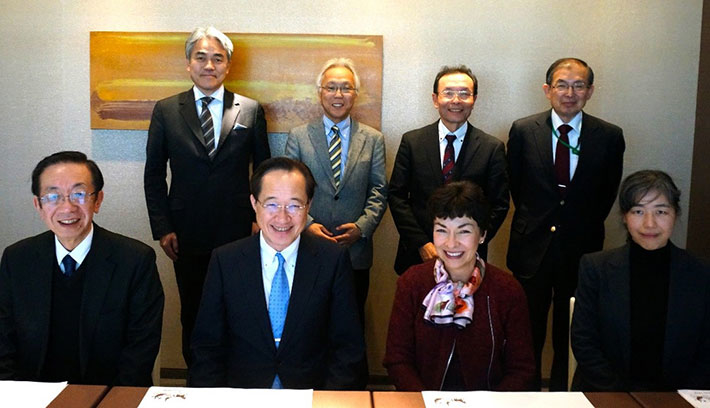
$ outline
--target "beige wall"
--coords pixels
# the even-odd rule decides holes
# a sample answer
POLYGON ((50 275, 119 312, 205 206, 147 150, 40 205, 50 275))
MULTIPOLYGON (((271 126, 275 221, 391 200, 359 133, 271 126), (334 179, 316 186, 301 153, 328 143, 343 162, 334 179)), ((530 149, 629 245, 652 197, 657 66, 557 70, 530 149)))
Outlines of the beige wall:
MULTIPOLYGON (((676 228, 673 241, 684 247, 694 128, 702 4, 701 0, 547 1, 512 0, 440 1, 344 1, 334 8, 335 1, 224 1, 202 2, 178 0, 126 1, 4 0, 0 17, 0 116, 3 159, 0 163, 0 248, 45 229, 30 206, 29 175, 39 158, 61 149, 81 149, 98 161, 106 176, 106 199, 97 220, 103 226, 152 244, 143 196, 142 177, 146 131, 92 131, 89 126, 89 32, 93 30, 138 31, 189 31, 196 26, 211 24, 229 32, 375 34, 384 36, 383 109, 383 131, 387 140, 389 173, 402 132, 430 123, 437 117, 430 100, 432 78, 442 64, 467 63, 479 77, 480 91, 471 122, 506 142, 511 121, 547 108, 541 89, 547 65, 560 56, 578 56, 591 64, 596 71, 596 91, 586 110, 623 127, 626 138, 625 174, 641 168, 660 168, 671 173, 684 193, 682 204, 685 213, 676 228), (204 4, 219 5, 211 11, 204 4)), ((381 363, 395 279, 392 267, 397 237, 389 211, 376 235, 376 265, 373 269, 366 327, 371 373, 384 374, 381 363)), ((162 356, 162 367, 181 367, 177 295, 171 263, 159 253, 159 267, 167 298, 162 356)), ((503 230, 494 241, 491 251, 491 262, 503 267, 508 230, 503 230)), ((607 246, 616 246, 625 240, 616 215, 608 220, 607 246)))

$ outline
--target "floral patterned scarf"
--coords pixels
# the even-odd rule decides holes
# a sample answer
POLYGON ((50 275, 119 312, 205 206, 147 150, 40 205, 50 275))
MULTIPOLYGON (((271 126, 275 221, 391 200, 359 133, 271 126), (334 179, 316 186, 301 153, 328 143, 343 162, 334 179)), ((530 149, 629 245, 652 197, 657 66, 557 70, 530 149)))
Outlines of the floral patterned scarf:
POLYGON ((448 325, 453 324, 462 330, 471 322, 474 309, 473 300, 473 295, 480 286, 485 273, 485 263, 476 252, 476 259, 473 274, 468 282, 453 282, 440 259, 436 259, 434 270, 436 285, 427 295, 422 304, 425 309, 424 319, 436 325, 448 325))

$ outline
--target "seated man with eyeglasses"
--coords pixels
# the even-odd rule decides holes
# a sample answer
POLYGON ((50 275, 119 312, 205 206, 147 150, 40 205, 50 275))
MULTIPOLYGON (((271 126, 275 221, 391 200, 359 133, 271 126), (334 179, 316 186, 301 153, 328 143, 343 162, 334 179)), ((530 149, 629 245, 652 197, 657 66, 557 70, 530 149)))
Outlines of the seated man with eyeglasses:
POLYGON ((399 245, 395 262, 395 271, 400 275, 411 266, 436 258, 436 250, 432 241, 432 219, 428 216, 426 203, 431 194, 439 187, 452 181, 468 180, 480 186, 491 206, 489 225, 485 241, 478 249, 479 255, 486 260, 488 243, 493 238, 507 215, 509 207, 509 197, 504 144, 496 138, 471 125, 468 121, 477 100, 478 80, 468 67, 461 65, 452 67, 444 66, 436 76, 433 86, 432 98, 434 107, 439 113, 440 119, 430 125, 405 133, 402 137, 389 184, 389 203, 394 221, 400 235, 399 245))
POLYGON ((189 368, 188 386, 205 387, 320 389, 363 389, 365 384, 365 345, 355 300, 350 259, 347 249, 332 242, 303 233, 316 185, 310 170, 301 162, 283 156, 264 160, 253 173, 250 184, 252 194, 250 198, 260 233, 214 249, 210 262, 195 327, 191 341, 192 363, 189 368))
POLYGON ((542 89, 552 109, 517 120, 513 124, 509 132, 508 155, 511 196, 515 205, 506 264, 522 285, 528 300, 537 370, 537 389, 541 384, 540 362, 546 335, 549 307, 553 304, 552 336, 554 353, 549 388, 551 392, 567 390, 569 299, 575 293, 580 258, 584 254, 601 250, 605 236, 604 222, 614 202, 622 173, 623 155, 625 148, 622 129, 581 111, 594 92, 594 72, 587 63, 577 58, 563 58, 556 61, 548 68, 542 89))
POLYGON ((93 215, 98 212, 104 198, 102 174, 97 165, 80 152, 65 151, 50 155, 39 162, 32 173, 32 188, 34 207, 50 231, 15 243, 4 250, 0 264, 0 380, 61 381, 77 384, 148 386, 152 385, 151 374, 160 345, 164 296, 156 266, 154 250, 141 242, 108 231, 93 223, 93 215))

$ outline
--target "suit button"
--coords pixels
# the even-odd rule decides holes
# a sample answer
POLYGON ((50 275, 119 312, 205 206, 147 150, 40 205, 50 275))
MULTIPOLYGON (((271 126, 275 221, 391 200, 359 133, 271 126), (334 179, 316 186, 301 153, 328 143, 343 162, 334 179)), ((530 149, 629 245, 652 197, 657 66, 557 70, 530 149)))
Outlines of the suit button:
POLYGON ((554 233, 555 231, 556 233, 556 226, 552 226, 550 229, 550 231, 554 233))
POLYGON ((339 200, 339 196, 337 195, 335 196, 334 197, 335 202, 336 201, 339 200))
POLYGON ((565 201, 563 200, 561 200, 560 203, 561 206, 564 206, 565 205, 565 201))

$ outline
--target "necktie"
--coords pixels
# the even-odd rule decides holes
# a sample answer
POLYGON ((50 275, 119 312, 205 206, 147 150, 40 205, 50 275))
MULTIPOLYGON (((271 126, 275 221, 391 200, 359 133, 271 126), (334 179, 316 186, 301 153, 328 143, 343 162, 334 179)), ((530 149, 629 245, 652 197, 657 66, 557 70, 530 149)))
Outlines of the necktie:
POLYGON ((555 160, 555 173, 559 191, 562 197, 566 196, 566 191, 570 181, 570 158, 569 139, 568 134, 573 128, 567 124, 563 124, 558 128, 559 136, 556 147, 555 160))
POLYGON ((342 151, 340 134, 338 126, 334 126, 330 129, 333 131, 333 136, 329 145, 329 156, 334 179, 336 189, 339 187, 341 175, 341 151, 342 151))
POLYGON ((71 277, 74 273, 76 270, 76 262, 71 256, 67 254, 62 260, 62 264, 64 268, 64 275, 67 277, 71 277))
MULTIPOLYGON (((288 282, 284 266, 285 261, 281 253, 277 253, 276 256, 278 260, 278 267, 275 275, 273 279, 269 299, 269 315, 273 334, 276 347, 278 348, 280 343, 288 307, 289 299, 289 289, 288 282)), ((271 387, 277 389, 283 388, 277 374, 271 387)))
POLYGON ((446 135, 447 145, 445 149, 443 162, 442 167, 442 173, 444 185, 445 184, 449 183, 453 178, 455 159, 455 153, 453 143, 456 139, 456 136, 452 134, 446 135))
POLYGON ((204 139, 209 158, 213 159, 216 152, 214 136, 214 130, 213 119, 208 107, 209 103, 215 98, 205 96, 201 98, 202 106, 202 111, 199 118, 201 123, 201 127, 204 139))

